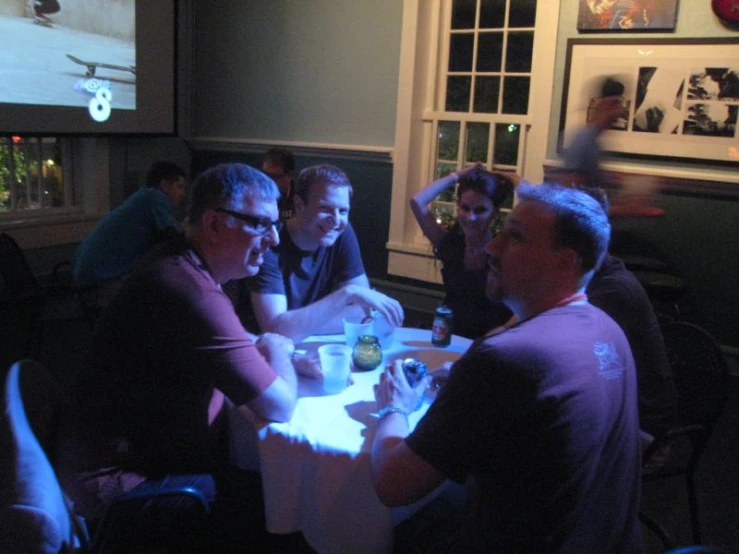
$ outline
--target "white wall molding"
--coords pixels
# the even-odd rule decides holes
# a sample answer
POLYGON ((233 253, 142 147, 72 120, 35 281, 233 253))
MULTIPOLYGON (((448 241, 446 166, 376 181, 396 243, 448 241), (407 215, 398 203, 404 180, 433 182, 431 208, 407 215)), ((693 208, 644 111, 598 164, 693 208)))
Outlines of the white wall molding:
POLYGON ((317 156, 329 158, 352 159, 362 161, 391 164, 393 160, 393 149, 388 147, 357 145, 314 143, 260 139, 253 139, 222 137, 193 137, 187 141, 192 150, 211 151, 220 151, 254 153, 262 153, 269 148, 277 146, 289 149, 297 156, 317 156))

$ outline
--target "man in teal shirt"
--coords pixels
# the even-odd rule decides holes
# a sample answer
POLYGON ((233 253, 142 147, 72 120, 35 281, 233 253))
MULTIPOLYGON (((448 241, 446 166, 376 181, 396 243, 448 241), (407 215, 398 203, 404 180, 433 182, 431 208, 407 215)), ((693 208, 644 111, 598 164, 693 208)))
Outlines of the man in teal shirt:
POLYGON ((186 178, 184 170, 176 164, 168 161, 158 161, 153 164, 149 170, 145 187, 138 190, 100 222, 79 246, 74 256, 72 268, 74 282, 85 290, 85 303, 104 306, 118 287, 123 277, 129 273, 139 258, 159 241, 177 232, 179 224, 174 215, 173 208, 181 203, 186 195, 186 178))

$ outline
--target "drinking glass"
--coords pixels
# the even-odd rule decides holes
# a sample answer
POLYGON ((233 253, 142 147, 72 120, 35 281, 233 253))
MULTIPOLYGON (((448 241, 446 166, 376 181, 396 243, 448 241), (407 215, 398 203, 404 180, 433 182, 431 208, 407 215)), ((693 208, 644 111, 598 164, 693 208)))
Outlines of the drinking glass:
POLYGON ((360 322, 364 318, 361 316, 343 317, 345 339, 346 345, 352 348, 356 345, 359 336, 366 335, 375 335, 374 328, 374 322, 370 321, 365 323, 360 322))
POLYGON ((346 388, 351 369, 352 348, 343 344, 327 344, 319 347, 318 352, 323 375, 323 390, 328 394, 337 394, 346 388))

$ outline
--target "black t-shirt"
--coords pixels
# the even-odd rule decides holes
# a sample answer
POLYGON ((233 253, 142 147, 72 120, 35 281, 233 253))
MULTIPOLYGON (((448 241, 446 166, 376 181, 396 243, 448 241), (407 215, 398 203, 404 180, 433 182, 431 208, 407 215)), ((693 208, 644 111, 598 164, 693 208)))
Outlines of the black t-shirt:
POLYGON ((609 255, 588 286, 587 291, 589 302, 603 310, 617 322, 628 338, 635 361, 638 381, 640 420, 641 428, 655 436, 659 436, 676 423, 677 392, 659 324, 651 302, 642 286, 634 275, 625 268, 622 260, 609 255))
POLYGON ((505 323, 512 315, 509 309, 501 303, 490 301, 485 294, 487 267, 471 271, 464 268, 465 237, 457 225, 449 231, 435 251, 435 256, 443 263, 441 271, 446 294, 445 303, 454 311, 453 333, 473 339, 481 336, 488 331, 505 323))
POLYGON ((640 486, 640 454, 635 371, 628 343, 622 331, 605 313, 584 302, 552 309, 475 345, 452 368, 449 381, 406 442, 409 448, 447 477, 466 484, 470 496, 462 522, 461 546, 464 552, 633 553, 642 551, 638 517, 640 486))
MULTIPOLYGON (((269 294, 282 294, 286 296, 288 311, 309 305, 336 290, 342 283, 365 273, 357 239, 352 227, 348 225, 332 246, 319 248, 308 252, 300 250, 293 241, 285 224, 280 232, 280 243, 265 254, 263 263, 258 274, 243 281, 249 292, 269 294)), ((241 295, 238 311, 240 317, 250 331, 259 332, 247 294, 241 295)))

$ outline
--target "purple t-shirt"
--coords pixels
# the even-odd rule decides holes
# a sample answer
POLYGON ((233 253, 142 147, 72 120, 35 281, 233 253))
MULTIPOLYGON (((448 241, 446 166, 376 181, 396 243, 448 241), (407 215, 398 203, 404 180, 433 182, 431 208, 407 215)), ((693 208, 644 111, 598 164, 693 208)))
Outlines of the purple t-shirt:
POLYGON ((287 299, 288 310, 298 309, 314 302, 326 296, 338 288, 340 284, 365 273, 357 239, 350 223, 332 246, 319 248, 308 252, 300 250, 291 238, 286 225, 280 230, 280 244, 266 253, 262 267, 257 275, 246 280, 251 292, 270 294, 284 294, 287 299))
POLYGON ((467 485, 469 498, 462 524, 461 541, 465 552, 573 552, 634 553, 642 551, 638 516, 640 489, 640 459, 636 383, 633 359, 623 332, 605 313, 586 303, 554 308, 475 345, 452 367, 449 381, 406 442, 411 449, 447 477, 467 485))
POLYGON ((227 416, 224 407, 224 394, 237 406, 250 401, 266 390, 277 375, 247 336, 235 313, 231 302, 213 279, 206 265, 182 239, 178 238, 160 245, 139 264, 99 321, 93 341, 91 366, 77 377, 78 400, 73 406, 73 425, 67 431, 67 447, 62 449, 68 456, 63 465, 76 493, 69 493, 90 513, 96 513, 99 505, 139 484, 143 479, 177 473, 210 472, 216 465, 226 463, 225 445, 227 416))

